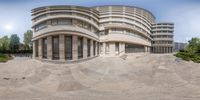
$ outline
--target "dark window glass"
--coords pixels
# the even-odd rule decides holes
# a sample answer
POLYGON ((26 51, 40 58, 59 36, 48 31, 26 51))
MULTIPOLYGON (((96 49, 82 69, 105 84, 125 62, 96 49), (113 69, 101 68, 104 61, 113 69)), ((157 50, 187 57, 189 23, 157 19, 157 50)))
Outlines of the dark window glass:
POLYGON ((93 54, 95 57, 96 53, 96 43, 97 42, 93 41, 93 54))
POLYGON ((38 57, 38 40, 35 40, 35 57, 38 57))
POLYGON ((87 57, 90 57, 91 43, 91 42, 88 38, 87 43, 87 57))
POLYGON ((119 42, 115 43, 115 50, 118 54, 119 52, 119 43, 117 43, 119 42))
POLYGON ((53 51, 52 50, 53 55, 53 59, 59 59, 59 37, 57 36, 55 37, 53 37, 52 40, 52 49, 53 51))
POLYGON ((65 58, 68 60, 72 60, 72 36, 66 36, 65 39, 65 58))
POLYGON ((47 58, 47 38, 44 38, 42 44, 43 44, 42 48, 44 49, 42 49, 43 53, 43 58, 47 58))
POLYGON ((83 38, 82 37, 78 37, 78 56, 79 60, 81 58, 83 58, 83 38))

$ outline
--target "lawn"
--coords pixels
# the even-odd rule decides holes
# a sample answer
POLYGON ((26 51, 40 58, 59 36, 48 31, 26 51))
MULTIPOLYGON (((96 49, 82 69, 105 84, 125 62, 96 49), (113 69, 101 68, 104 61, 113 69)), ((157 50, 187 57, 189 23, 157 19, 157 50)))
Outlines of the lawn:
POLYGON ((8 55, 0 54, 0 62, 8 62, 6 61, 10 60, 14 58, 8 55))

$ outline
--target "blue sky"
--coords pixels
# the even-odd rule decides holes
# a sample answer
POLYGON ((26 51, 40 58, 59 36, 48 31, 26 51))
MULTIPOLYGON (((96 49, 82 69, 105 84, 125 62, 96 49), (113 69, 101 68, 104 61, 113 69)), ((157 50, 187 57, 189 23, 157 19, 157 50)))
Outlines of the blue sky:
POLYGON ((23 38, 23 33, 27 31, 25 30, 31 29, 31 9, 42 6, 53 5, 75 5, 86 6, 109 5, 125 5, 136 6, 144 8, 150 11, 155 15, 157 22, 174 22, 175 24, 174 40, 180 42, 186 42, 193 37, 200 37, 200 0, 0 0, 0 37, 5 36, 3 35, 18 34, 20 37, 22 42, 23 38))

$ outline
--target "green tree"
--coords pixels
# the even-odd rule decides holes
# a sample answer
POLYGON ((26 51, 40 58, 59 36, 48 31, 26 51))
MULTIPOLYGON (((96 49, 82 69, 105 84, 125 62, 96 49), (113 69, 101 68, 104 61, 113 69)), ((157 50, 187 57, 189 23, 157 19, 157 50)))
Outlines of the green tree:
POLYGON ((32 47, 32 41, 31 41, 33 36, 33 32, 30 30, 26 30, 28 31, 24 33, 24 41, 23 41, 25 45, 26 49, 26 50, 30 50, 32 47))
POLYGON ((18 51, 20 42, 20 38, 16 35, 18 34, 12 34, 10 38, 10 49, 13 53, 14 52, 18 51))
POLYGON ((192 54, 199 53, 200 53, 199 50, 200 52, 200 38, 193 38, 189 41, 187 42, 189 43, 187 48, 186 50, 190 53, 192 54))
POLYGON ((2 51, 9 50, 10 40, 11 39, 7 36, 3 36, 5 37, 0 38, 0 51, 2 51))

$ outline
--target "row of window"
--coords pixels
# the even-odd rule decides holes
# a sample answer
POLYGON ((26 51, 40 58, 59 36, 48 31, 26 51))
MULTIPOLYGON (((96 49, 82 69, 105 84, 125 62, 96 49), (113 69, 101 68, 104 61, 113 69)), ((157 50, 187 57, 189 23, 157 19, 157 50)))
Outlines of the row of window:
POLYGON ((172 44, 174 42, 170 41, 152 41, 153 44, 172 44))
MULTIPOLYGON (((88 23, 80 20, 76 20, 72 19, 60 18, 62 19, 57 19, 47 20, 50 21, 52 26, 59 25, 75 25, 82 28, 86 29, 93 32, 98 35, 97 33, 98 31, 98 29, 97 29, 88 23)), ((47 26, 47 21, 43 22, 35 26, 35 32, 36 32, 42 29, 47 28, 48 24, 47 26)))
MULTIPOLYGON (((53 12, 49 14, 50 16, 63 15, 74 15, 82 17, 90 20, 96 24, 98 25, 98 22, 96 20, 89 16, 84 14, 79 13, 75 12, 77 13, 73 12, 53 12)), ((41 19, 47 17, 48 14, 45 14, 41 15, 35 18, 34 21, 36 21, 41 19)))
POLYGON ((173 38, 173 36, 169 35, 156 35, 158 36, 153 36, 153 38, 173 38))
MULTIPOLYGON (((65 40, 64 42, 65 48, 64 46, 65 54, 65 59, 68 60, 72 60, 73 54, 73 40, 72 36, 65 36, 65 40)), ((91 46, 91 40, 89 39, 87 39, 87 57, 90 57, 92 55, 94 55, 94 56, 99 54, 99 43, 95 41, 93 41, 93 46, 91 46), (93 53, 91 54, 91 49, 93 49, 93 53), (92 47, 94 48, 91 48, 92 47)), ((59 36, 53 36, 52 39, 52 59, 56 60, 60 58, 59 55, 60 52, 59 51, 60 47, 59 49, 59 36)), ((77 44, 78 52, 77 50, 78 55, 78 59, 84 58, 83 57, 83 37, 78 37, 77 41, 78 45, 77 44)), ((42 41, 42 56, 43 58, 47 58, 47 38, 43 38, 42 41)), ((38 57, 38 49, 39 43, 38 45, 38 40, 36 40, 35 43, 35 49, 36 53, 35 56, 38 57)))
POLYGON ((161 30, 163 31, 160 30, 159 31, 155 31, 151 32, 154 34, 159 33, 173 33, 173 31, 165 30, 166 31, 161 30))

